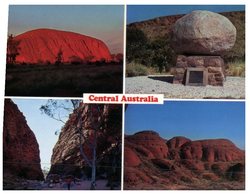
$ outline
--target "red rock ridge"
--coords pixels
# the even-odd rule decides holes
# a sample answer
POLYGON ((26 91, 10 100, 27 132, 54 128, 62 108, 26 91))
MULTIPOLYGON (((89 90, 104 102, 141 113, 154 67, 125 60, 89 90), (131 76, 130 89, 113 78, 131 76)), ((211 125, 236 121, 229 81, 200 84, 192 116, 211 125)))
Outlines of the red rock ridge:
POLYGON ((54 63, 56 60, 56 56, 61 48, 63 55, 63 61, 66 62, 70 61, 72 57, 76 57, 85 60, 97 61, 104 60, 108 61, 111 60, 111 55, 109 50, 105 43, 100 40, 84 35, 72 32, 50 29, 37 29, 26 32, 15 37, 15 39, 20 41, 20 55, 17 56, 16 60, 17 62, 34 63, 38 63, 39 61, 46 62, 54 63))
POLYGON ((132 136, 127 136, 126 139, 127 140, 131 143, 136 144, 136 146, 141 146, 142 149, 140 150, 148 151, 148 152, 147 156, 150 158, 165 158, 167 157, 168 149, 167 144, 166 146, 165 140, 160 137, 159 134, 153 131, 144 131, 136 133, 132 136))
POLYGON ((167 141, 160 137, 159 134, 153 131, 143 131, 125 137, 124 146, 125 150, 124 155, 124 189, 138 189, 142 190, 149 189, 153 190, 154 189, 162 190, 167 189, 245 189, 245 152, 240 149, 229 140, 223 139, 213 139, 193 141, 187 138, 179 136, 171 139, 167 141))
POLYGON ((203 161, 214 162, 218 161, 225 162, 235 161, 239 161, 244 159, 244 151, 241 150, 234 145, 231 141, 224 139, 216 139, 212 140, 201 140, 189 142, 183 145, 181 149, 181 154, 183 159, 201 160, 203 161))

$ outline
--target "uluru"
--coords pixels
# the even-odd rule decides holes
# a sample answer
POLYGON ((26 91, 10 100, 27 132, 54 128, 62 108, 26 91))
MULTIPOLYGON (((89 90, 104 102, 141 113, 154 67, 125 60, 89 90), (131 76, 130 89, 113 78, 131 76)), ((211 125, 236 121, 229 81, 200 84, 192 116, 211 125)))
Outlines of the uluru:
POLYGON ((69 62, 76 58, 89 61, 111 61, 111 55, 109 49, 105 43, 99 39, 84 35, 78 33, 65 31, 52 29, 36 29, 17 35, 14 39, 20 42, 19 47, 19 54, 16 58, 16 62, 23 63, 38 63, 40 62, 55 63, 58 53, 61 52, 62 54, 62 62, 69 62))
POLYGON ((168 189, 173 190, 194 190, 237 189, 245 189, 245 151, 239 148, 231 141, 227 139, 214 139, 192 140, 182 136, 177 136, 170 139, 163 138, 156 132, 152 130, 144 130, 131 135, 126 135, 124 143, 125 147, 124 160, 124 190, 164 190, 168 189))

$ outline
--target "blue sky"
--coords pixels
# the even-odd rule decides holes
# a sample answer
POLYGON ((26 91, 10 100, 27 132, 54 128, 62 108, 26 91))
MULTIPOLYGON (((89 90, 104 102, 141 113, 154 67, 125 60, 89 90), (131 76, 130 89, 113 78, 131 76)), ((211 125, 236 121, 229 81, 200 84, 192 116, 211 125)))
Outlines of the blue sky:
MULTIPOLYGON (((28 125, 33 132, 34 132, 39 145, 41 162, 41 167, 49 167, 53 148, 57 141, 59 135, 55 135, 56 130, 61 130, 61 129, 64 124, 53 119, 44 114, 41 114, 41 112, 39 109, 42 105, 46 104, 47 100, 45 99, 12 99, 14 102, 18 107, 25 117, 28 125)), ((65 118, 65 122, 66 120, 68 118, 65 118)))
POLYGON ((87 35, 103 40, 107 44, 113 54, 114 53, 123 52, 123 34, 124 12, 124 6, 120 5, 74 5, 9 5, 9 16, 8 33, 16 35, 33 29, 42 28, 49 28, 76 32, 82 34, 87 35))
POLYGON ((184 14, 189 13, 194 10, 206 10, 216 12, 238 11, 246 10, 244 5, 128 5, 127 10, 127 24, 135 22, 142 21, 155 18, 157 17, 171 15, 184 14))
POLYGON ((243 149, 245 148, 245 102, 230 102, 198 101, 168 101, 163 105, 129 105, 125 113, 125 134, 130 135, 142 130, 153 130, 159 133, 161 137, 169 139, 175 136, 184 136, 193 140, 223 138, 229 139, 235 143, 239 147, 243 149))

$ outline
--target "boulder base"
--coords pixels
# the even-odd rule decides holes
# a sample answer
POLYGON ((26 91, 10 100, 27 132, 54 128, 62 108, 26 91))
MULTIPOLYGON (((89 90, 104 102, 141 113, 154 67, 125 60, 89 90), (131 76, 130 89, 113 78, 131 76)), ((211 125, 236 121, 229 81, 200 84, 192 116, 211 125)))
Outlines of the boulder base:
POLYGON ((217 86, 223 86, 223 82, 225 77, 224 70, 224 60, 219 56, 191 56, 179 55, 178 54, 177 59, 176 67, 171 69, 171 74, 175 75, 174 76, 174 80, 173 82, 177 84, 185 84, 186 82, 186 77, 187 69, 192 67, 193 68, 204 68, 205 71, 206 69, 207 75, 207 83, 208 85, 217 86))

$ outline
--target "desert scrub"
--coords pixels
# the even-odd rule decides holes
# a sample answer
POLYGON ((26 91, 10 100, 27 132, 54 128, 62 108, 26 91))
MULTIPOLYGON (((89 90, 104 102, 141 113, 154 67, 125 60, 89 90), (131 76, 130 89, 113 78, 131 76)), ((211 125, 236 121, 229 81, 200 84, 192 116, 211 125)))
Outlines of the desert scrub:
POLYGON ((227 73, 228 76, 232 76, 245 77, 245 61, 243 61, 237 60, 239 61, 228 62, 227 65, 228 66, 227 73))
POLYGON ((132 62, 126 65, 126 75, 127 77, 140 76, 144 76, 148 74, 148 70, 147 67, 144 66, 144 65, 137 63, 132 62))

